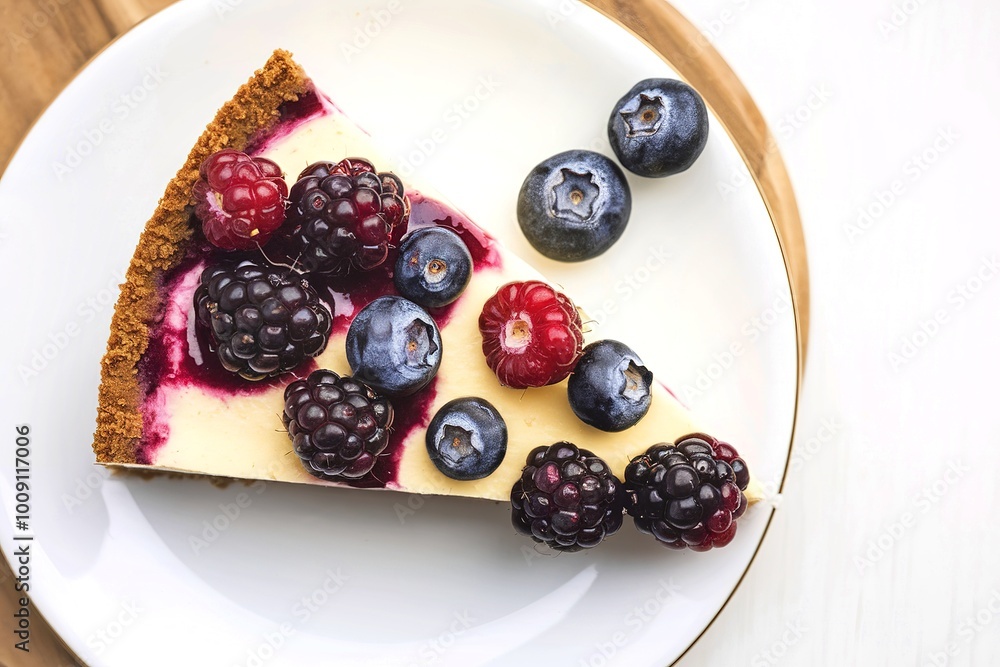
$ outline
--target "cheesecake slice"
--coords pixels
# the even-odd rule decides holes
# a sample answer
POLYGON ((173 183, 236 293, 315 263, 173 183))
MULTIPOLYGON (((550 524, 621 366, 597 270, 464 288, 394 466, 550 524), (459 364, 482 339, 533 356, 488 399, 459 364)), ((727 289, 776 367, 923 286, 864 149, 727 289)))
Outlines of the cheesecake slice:
MULTIPOLYGON (((301 170, 313 163, 362 156, 385 172, 393 169, 368 136, 320 92, 287 53, 279 50, 218 112, 169 186, 142 234, 117 303, 102 371, 94 449, 98 463, 108 466, 252 480, 266 480, 508 500, 531 449, 567 440, 602 457, 620 478, 630 460, 655 443, 669 442, 700 429, 694 419, 664 385, 654 382, 649 412, 633 427, 611 434, 582 423, 568 404, 566 382, 521 390, 502 385, 486 362, 478 320, 484 304, 506 282, 545 279, 426 185, 413 179, 406 183, 410 229, 434 225, 454 230, 467 245, 474 263, 468 286, 457 301, 432 312, 439 328, 443 353, 437 376, 426 389, 392 401, 394 416, 387 446, 371 472, 360 478, 331 481, 314 476, 305 470, 282 423, 285 386, 316 368, 351 374, 344 345, 349 325, 360 309, 379 296, 396 294, 388 262, 381 268, 332 281, 310 278, 310 282, 334 313, 328 342, 321 354, 294 371, 259 381, 249 381, 224 370, 198 325, 193 303, 203 270, 221 254, 207 243, 193 209, 192 192, 203 159, 226 147, 277 162, 290 189, 301 170), (438 409, 453 399, 469 396, 485 399, 502 415, 508 428, 507 454, 497 469, 482 479, 463 481, 444 476, 430 459, 425 442, 427 426, 438 409)), ((590 323, 586 342, 600 340, 600 332, 590 323)))

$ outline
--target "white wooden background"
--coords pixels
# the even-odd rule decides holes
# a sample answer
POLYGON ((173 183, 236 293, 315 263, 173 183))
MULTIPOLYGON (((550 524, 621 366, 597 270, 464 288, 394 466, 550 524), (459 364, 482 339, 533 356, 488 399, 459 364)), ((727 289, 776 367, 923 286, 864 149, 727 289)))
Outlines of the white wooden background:
POLYGON ((726 610, 680 665, 914 665, 921 666, 1000 665, 1000 390, 1000 214, 997 207, 1000 143, 1000 4, 993 0, 845 0, 837 2, 762 0, 674 0, 674 5, 702 28, 746 85, 774 131, 797 190, 808 245, 813 291, 812 339, 799 429, 783 502, 754 566, 726 610))

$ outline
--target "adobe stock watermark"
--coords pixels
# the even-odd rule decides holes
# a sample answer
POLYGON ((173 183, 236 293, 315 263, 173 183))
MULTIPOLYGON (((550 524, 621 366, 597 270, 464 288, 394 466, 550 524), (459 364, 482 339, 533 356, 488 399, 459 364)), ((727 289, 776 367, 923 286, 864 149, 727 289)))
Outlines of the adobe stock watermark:
POLYGON ((16 368, 22 383, 26 386, 45 371, 54 360, 78 337, 85 327, 103 313, 113 307, 118 295, 120 285, 125 279, 125 271, 113 273, 106 285, 94 294, 79 302, 73 312, 74 316, 57 330, 49 333, 36 347, 28 351, 26 357, 16 368))
POLYGON ((793 110, 783 115, 776 124, 776 131, 779 137, 789 140, 800 129, 811 121, 816 113, 822 108, 835 96, 825 83, 812 86, 806 99, 793 110))
POLYGON ((755 654, 751 659, 751 667, 773 667, 781 663, 793 647, 799 643, 808 630, 803 624, 800 618, 785 623, 785 631, 765 649, 755 654))
POLYGON ((18 51, 50 24, 54 17, 58 15, 72 0, 42 0, 34 4, 35 10, 21 16, 19 21, 7 32, 7 43, 12 51, 18 51))
POLYGON ((103 143, 108 136, 114 133, 117 124, 125 120, 146 100, 150 93, 160 86, 168 75, 158 66, 148 67, 140 73, 140 80, 138 84, 123 93, 111 103, 107 114, 93 126, 82 131, 76 140, 66 147, 63 158, 52 163, 53 174, 61 181, 81 165, 86 157, 92 154, 97 147, 103 143))
POLYGON ((960 655, 963 649, 972 643, 975 638, 986 630, 1000 615, 1000 588, 995 587, 990 592, 990 596, 972 615, 968 616, 959 623, 946 646, 939 650, 929 652, 921 663, 921 667, 948 667, 951 663, 952 659, 960 655))
POLYGON ((638 635, 642 629, 661 613, 663 607, 681 592, 681 587, 671 578, 660 578, 656 582, 651 594, 626 613, 616 629, 605 637, 593 642, 593 650, 589 656, 579 659, 577 667, 607 667, 618 652, 638 635))
POLYGON ((298 624, 305 624, 318 612, 329 603, 332 596, 339 592, 350 578, 339 567, 335 569, 325 569, 325 579, 307 595, 303 595, 292 607, 291 614, 298 624))
POLYGON ((443 495, 447 494, 449 490, 445 485, 435 481, 425 488, 416 493, 409 493, 400 501, 393 503, 393 510, 401 526, 405 525, 410 518, 414 516, 425 507, 428 498, 439 495, 443 495))
POLYGON ((424 642, 417 650, 417 659, 408 663, 408 667, 419 667, 436 663, 455 646, 456 642, 470 629, 474 626, 476 620, 468 610, 454 613, 453 618, 446 629, 437 636, 424 642))
POLYGON ((587 319, 602 324, 607 321, 608 317, 616 315, 624 303, 628 302, 651 281, 655 274, 664 268, 675 256, 674 252, 661 244, 650 248, 646 256, 640 261, 636 262, 633 269, 609 282, 612 296, 608 296, 606 292, 595 296, 595 300, 600 300, 596 307, 583 307, 587 319))
MULTIPOLYGON (((765 150, 766 154, 776 153, 778 149, 777 137, 788 141, 802 128, 808 125, 819 111, 834 97, 834 93, 823 83, 811 87, 804 101, 792 110, 781 116, 776 122, 770 125, 775 128, 775 134, 771 135, 765 150)), ((745 164, 741 163, 738 167, 734 167, 728 179, 717 182, 717 189, 723 201, 748 184, 753 180, 745 164)))
POLYGON ((405 502, 397 502, 393 504, 393 509, 401 525, 405 524, 407 520, 423 508, 426 503, 424 495, 418 494, 408 494, 406 498, 405 502))
POLYGON ((95 465, 91 472, 85 476, 77 479, 71 492, 63 493, 60 498, 65 509, 72 514, 95 494, 101 487, 105 481, 111 477, 111 473, 105 466, 95 465))
POLYGON ((789 464, 789 472, 794 473, 799 471, 822 451, 830 443, 836 440, 844 429, 845 425, 838 417, 823 417, 814 434, 795 446, 789 464))
POLYGON ((904 511, 886 525, 875 538, 869 540, 863 553, 854 558, 855 567, 861 575, 872 568, 888 554, 917 523, 919 516, 925 515, 931 512, 971 469, 959 460, 954 459, 948 462, 948 466, 942 476, 923 486, 913 499, 915 511, 908 510, 904 511))
MULTIPOLYGON (((821 418, 819 427, 807 438, 797 440, 791 454, 788 465, 789 475, 801 470, 816 457, 832 442, 836 441, 846 427, 839 417, 832 416, 821 418)), ((762 500, 764 504, 776 508, 780 506, 783 498, 779 491, 780 485, 780 478, 765 481, 761 483, 762 500)))
POLYGON ((581 4, 574 0, 560 0, 557 5, 553 8, 546 9, 545 16, 550 28, 555 28, 577 13, 581 4))
POLYGON ((439 123, 424 136, 414 140, 404 156, 398 158, 396 162, 400 176, 407 177, 413 174, 415 170, 428 162, 441 146, 447 143, 454 134, 502 87, 503 83, 490 74, 480 76, 467 95, 456 101, 445 110, 439 123))
POLYGON ((223 19, 228 14, 236 10, 241 4, 242 6, 244 0, 213 0, 212 7, 219 19, 223 19))
MULTIPOLYGON (((713 17, 703 21, 698 21, 698 33, 696 38, 684 43, 684 54, 689 58, 694 58, 701 54, 705 49, 710 47, 732 26, 736 24, 742 15, 755 3, 759 4, 759 0, 732 0, 713 17)), ((546 10, 545 15, 550 28, 554 29, 570 18, 578 11, 579 3, 572 0, 561 0, 554 8, 546 10)))
POLYGON ((350 63, 374 42, 392 22, 395 17, 405 8, 400 0, 390 0, 380 9, 369 9, 365 23, 355 27, 351 40, 340 42, 340 51, 346 62, 350 63))
POLYGON ((972 274, 955 285, 946 296, 946 303, 933 311, 929 316, 924 318, 912 331, 902 336, 896 346, 887 353, 887 360, 892 370, 897 371, 914 361, 955 317, 965 309, 1000 272, 1000 262, 995 255, 983 257, 972 274))
POLYGON ((144 611, 135 601, 122 602, 119 610, 106 624, 89 635, 86 639, 87 646, 99 657, 112 646, 117 640, 121 638, 136 621, 144 611))
POLYGON ((277 655, 291 637, 298 631, 298 627, 305 624, 318 612, 329 603, 337 593, 341 591, 350 578, 342 572, 341 567, 325 569, 324 580, 310 592, 304 595, 294 603, 290 611, 290 618, 278 624, 273 630, 262 635, 260 641, 247 649, 240 662, 234 663, 234 667, 262 667, 277 655))
POLYGON ((759 313, 743 323, 740 328, 741 338, 734 340, 723 350, 712 354, 711 361, 698 371, 693 382, 685 383, 681 388, 683 399, 688 405, 693 405, 707 394, 717 382, 727 375, 741 356, 766 333, 779 323, 791 316, 792 304, 788 293, 782 292, 775 295, 770 304, 759 313))
POLYGON ((742 15, 754 4, 754 0, 733 0, 729 5, 721 9, 713 18, 699 22, 699 36, 686 50, 688 56, 692 57, 699 54, 712 44, 717 42, 730 27, 736 24, 742 15))
POLYGON ((930 3, 933 0, 901 0, 903 1, 893 3, 888 17, 881 18, 877 21, 876 25, 884 40, 888 40, 893 35, 901 30, 923 6, 930 3))
MULTIPOLYGON (((230 501, 217 504, 218 511, 215 515, 208 519, 203 520, 197 532, 188 535, 188 543, 193 553, 197 555, 219 540, 222 535, 238 522, 245 512, 253 503, 255 498, 259 497, 269 486, 266 482, 258 480, 250 484, 247 490, 238 492, 230 501)), ((265 474, 273 477, 273 464, 270 464, 265 474)))
POLYGON ((874 227, 899 200, 907 193, 909 186, 918 182, 946 153, 950 151, 962 136, 950 126, 938 128, 936 135, 927 146, 914 152, 901 166, 899 176, 893 179, 886 187, 877 189, 868 203, 858 207, 855 219, 845 224, 843 228, 848 241, 852 244, 874 227))

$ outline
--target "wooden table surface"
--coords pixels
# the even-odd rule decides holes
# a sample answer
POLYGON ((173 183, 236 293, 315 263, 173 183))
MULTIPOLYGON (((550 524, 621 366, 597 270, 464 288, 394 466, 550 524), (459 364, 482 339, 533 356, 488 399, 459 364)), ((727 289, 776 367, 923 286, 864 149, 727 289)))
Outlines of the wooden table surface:
MULTIPOLYGON (((50 103, 88 61, 115 38, 149 15, 170 4, 172 0, 0 0, 0 119, 0 166, 5 166, 32 124, 50 103)), ((9 633, 10 621, 2 623, 4 640, 0 640, 0 667, 74 667, 79 664, 62 646, 43 619, 36 613, 31 617, 29 653, 15 649, 9 633)), ((0 617, 10 619, 17 608, 17 599, 9 567, 4 562, 0 571, 0 617)))

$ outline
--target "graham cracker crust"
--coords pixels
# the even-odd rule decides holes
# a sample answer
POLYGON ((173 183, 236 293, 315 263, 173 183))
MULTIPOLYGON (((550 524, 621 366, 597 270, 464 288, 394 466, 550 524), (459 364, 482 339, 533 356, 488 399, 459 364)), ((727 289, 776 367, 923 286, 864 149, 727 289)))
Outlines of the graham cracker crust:
POLYGON ((168 185, 151 219, 147 222, 130 263, 113 315, 107 349, 102 361, 97 420, 93 447, 98 463, 135 463, 137 447, 142 439, 143 421, 140 409, 144 391, 137 368, 149 342, 149 327, 163 307, 159 290, 164 274, 178 265, 184 255, 185 245, 193 234, 191 190, 199 175, 199 166, 206 157, 223 148, 243 150, 254 136, 271 128, 279 119, 281 104, 297 100, 312 88, 312 83, 288 51, 276 50, 264 65, 218 111, 191 151, 185 163, 168 185))

